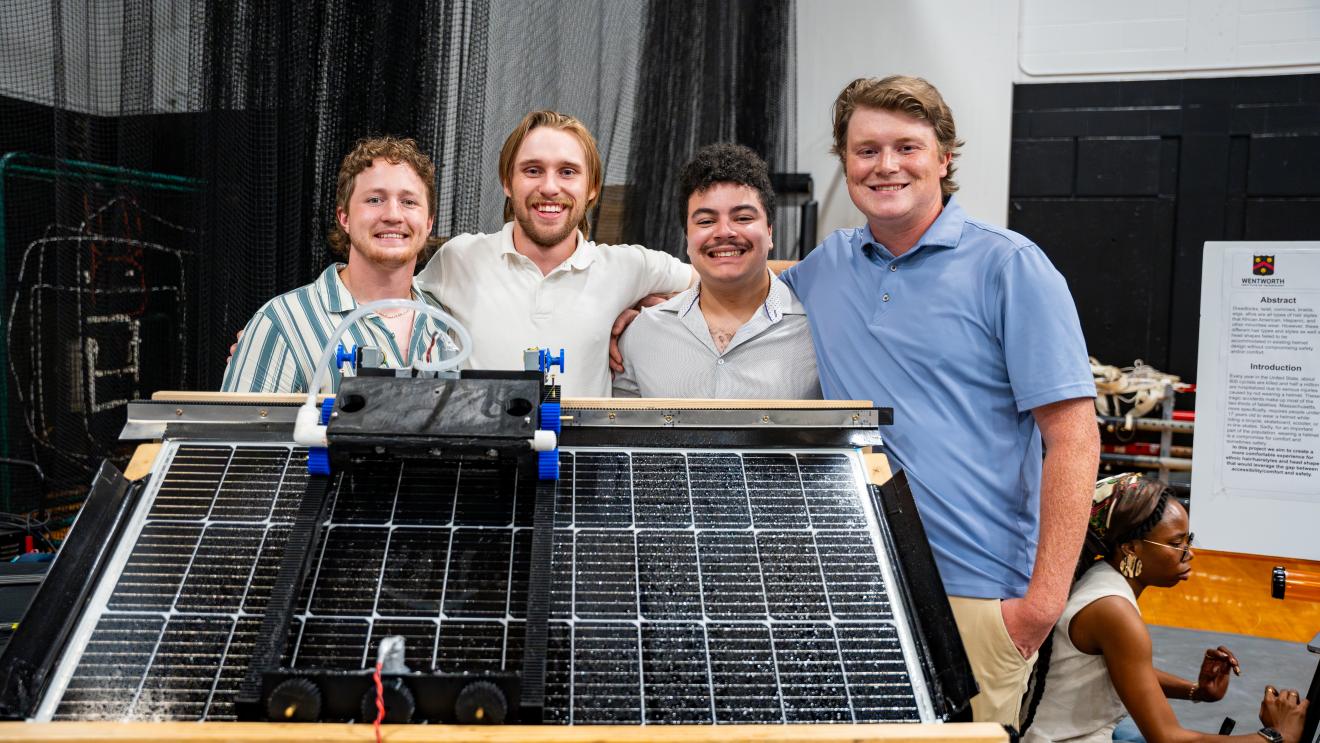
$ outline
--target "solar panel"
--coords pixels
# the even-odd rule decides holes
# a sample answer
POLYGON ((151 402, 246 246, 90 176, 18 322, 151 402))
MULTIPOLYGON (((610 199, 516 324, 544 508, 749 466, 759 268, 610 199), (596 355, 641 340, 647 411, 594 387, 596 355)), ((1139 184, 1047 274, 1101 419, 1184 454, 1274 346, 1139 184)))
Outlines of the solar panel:
MULTIPOLYGON (((886 590, 893 581, 857 456, 852 450, 652 450, 593 447, 563 449, 557 490, 544 721, 570 724, 909 721, 934 719, 901 607, 886 590)), ((110 574, 99 587, 36 718, 236 720, 235 695, 248 667, 283 547, 306 484, 304 450, 272 444, 168 444, 110 574)), ((337 478, 317 557, 298 600, 285 658, 295 668, 360 670, 373 661, 381 637, 406 637, 406 661, 414 671, 498 671, 518 668, 522 654, 536 481, 525 472, 493 460, 394 460, 383 457, 360 461, 337 478)))
POLYGON ((165 450, 172 458, 159 477, 134 539, 125 539, 116 580, 104 582, 92 602, 92 614, 99 615, 84 640, 86 646, 53 715, 54 719, 234 719, 232 696, 245 671, 284 541, 306 484, 306 453, 289 447, 185 445, 165 450))

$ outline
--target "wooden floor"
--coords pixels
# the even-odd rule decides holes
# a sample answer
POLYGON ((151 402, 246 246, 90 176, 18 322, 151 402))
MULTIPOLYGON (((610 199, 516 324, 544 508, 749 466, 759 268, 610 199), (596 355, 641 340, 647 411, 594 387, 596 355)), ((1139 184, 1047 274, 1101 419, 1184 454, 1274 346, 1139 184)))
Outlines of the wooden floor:
POLYGON ((1309 642, 1320 630, 1320 601, 1295 598, 1275 599, 1271 597, 1272 568, 1278 564, 1293 572, 1320 573, 1320 563, 1201 550, 1195 550, 1192 577, 1180 586, 1169 589, 1147 589, 1138 601, 1147 624, 1266 637, 1293 642, 1309 642))

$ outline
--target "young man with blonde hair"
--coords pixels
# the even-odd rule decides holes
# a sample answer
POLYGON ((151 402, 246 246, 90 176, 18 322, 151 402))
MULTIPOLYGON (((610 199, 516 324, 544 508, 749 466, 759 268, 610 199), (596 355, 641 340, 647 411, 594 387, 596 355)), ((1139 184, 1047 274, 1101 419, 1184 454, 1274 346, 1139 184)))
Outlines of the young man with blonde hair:
MULTIPOLYGON (((240 335, 224 377, 222 390, 241 392, 306 392, 317 369, 313 368, 334 327, 362 303, 389 298, 410 298, 435 303, 413 285, 413 275, 418 255, 428 243, 434 219, 435 167, 410 138, 379 137, 360 140, 341 162, 336 185, 336 223, 327 237, 332 251, 346 262, 331 265, 312 283, 272 299, 257 311, 240 335)), ((347 345, 378 347, 390 367, 408 366, 415 358, 449 356, 454 349, 443 324, 415 311, 400 310, 369 314, 353 324, 340 340, 347 345)), ((337 383, 337 375, 331 375, 332 385, 337 383)))
POLYGON ((622 311, 650 294, 679 292, 692 282, 692 269, 670 255, 633 245, 599 245, 591 241, 587 215, 600 196, 604 178, 595 138, 579 120, 565 114, 545 110, 528 113, 506 140, 500 154, 500 178, 506 195, 504 228, 496 234, 461 234, 444 244, 417 278, 421 286, 434 295, 473 334, 474 348, 469 363, 475 369, 521 369, 524 349, 534 345, 567 352, 566 370, 558 376, 564 396, 610 396, 608 354, 611 326, 622 311))
POLYGON ((809 256, 782 276, 805 305, 816 345, 822 387, 827 398, 866 399, 895 409, 895 424, 885 432, 888 453, 909 479, 981 691, 972 703, 975 719, 1015 724, 1033 657, 1063 610, 1085 529, 1100 449, 1092 400, 1095 390, 1076 310, 1065 282, 1037 245, 1019 234, 972 219, 957 203, 954 160, 960 147, 951 111, 935 87, 918 77, 856 79, 842 90, 834 105, 834 152, 842 160, 848 194, 867 220, 861 228, 833 232, 809 256))

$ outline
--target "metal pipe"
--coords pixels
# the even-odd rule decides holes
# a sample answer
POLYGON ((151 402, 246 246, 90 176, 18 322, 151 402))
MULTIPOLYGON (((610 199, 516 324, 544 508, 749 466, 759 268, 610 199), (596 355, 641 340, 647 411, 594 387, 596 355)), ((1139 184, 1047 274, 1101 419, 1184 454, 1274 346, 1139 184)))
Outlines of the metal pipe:
MULTIPOLYGON (((1117 454, 1160 456, 1160 445, 1155 443, 1137 442, 1125 444, 1102 444, 1102 451, 1117 454)), ((1168 454, 1175 457, 1189 458, 1193 456, 1193 447, 1189 446, 1174 445, 1169 447, 1168 454)))
POLYGON ((1121 417, 1096 415, 1097 423, 1105 428, 1108 432, 1137 430, 1144 431, 1171 431, 1175 433, 1194 433, 1195 421, 1166 420, 1153 418, 1134 418, 1130 429, 1127 425, 1125 418, 1121 417))
POLYGON ((1192 467, 1192 460, 1182 458, 1116 454, 1110 453, 1101 453, 1101 461, 1112 462, 1157 469, 1166 469, 1170 471, 1190 471, 1192 467))

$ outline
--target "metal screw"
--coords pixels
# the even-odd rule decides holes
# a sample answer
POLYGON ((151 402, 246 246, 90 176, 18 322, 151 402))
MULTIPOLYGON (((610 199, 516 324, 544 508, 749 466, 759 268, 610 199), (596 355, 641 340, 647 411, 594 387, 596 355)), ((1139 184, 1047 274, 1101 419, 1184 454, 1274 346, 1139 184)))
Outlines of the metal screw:
POLYGON ((264 418, 268 417, 268 411, 264 409, 260 409, 258 413, 259 417, 264 418))
POLYGON ((763 415, 761 419, 763 423, 769 423, 771 418, 767 415, 763 415))
POLYGON ((666 423, 672 422, 673 420, 673 416, 671 415, 664 415, 663 418, 666 423))
POLYGON ((612 411, 608 413, 608 419, 611 420, 615 420, 616 418, 616 413, 612 411))
POLYGON ((183 414, 183 409, 179 408, 176 408, 174 412, 176 416, 182 416, 183 414))
POLYGON ((852 417, 852 422, 857 424, 860 420, 860 415, 855 413, 852 417))

